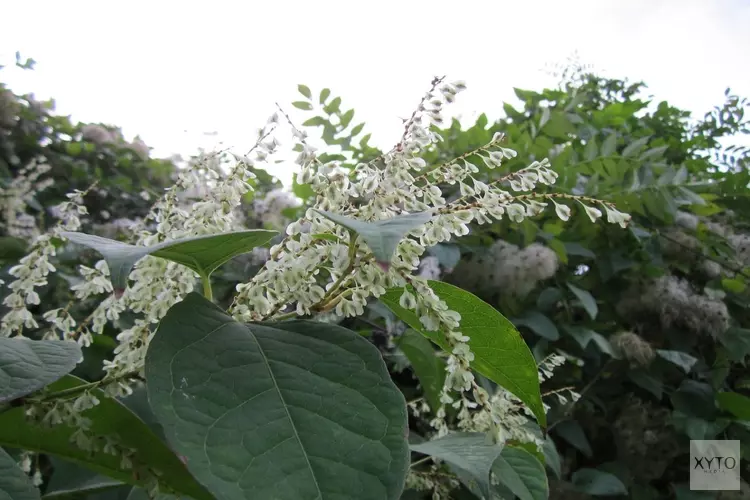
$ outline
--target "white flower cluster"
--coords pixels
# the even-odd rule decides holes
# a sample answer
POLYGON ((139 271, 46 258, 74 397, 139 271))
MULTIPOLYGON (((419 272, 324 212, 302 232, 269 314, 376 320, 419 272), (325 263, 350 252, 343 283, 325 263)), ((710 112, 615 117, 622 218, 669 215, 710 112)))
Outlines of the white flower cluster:
MULTIPOLYGON (((489 399, 490 412, 469 413, 464 407, 458 414, 460 430, 479 432, 488 432, 492 434, 495 442, 503 443, 510 440, 526 443, 532 443, 541 451, 544 441, 540 436, 530 430, 527 424, 533 416, 531 412, 519 399, 503 388, 499 388, 489 399)), ((563 356, 556 354, 551 354, 538 365, 539 383, 552 378, 554 370, 564 364, 566 360, 563 356)), ((552 397, 561 405, 575 403, 581 396, 570 388, 564 388, 544 394, 548 398, 552 397)), ((545 413, 552 407, 544 401, 545 413)))
POLYGON ((697 293, 692 289, 689 281, 668 275, 656 279, 641 290, 637 290, 623 298, 617 305, 618 313, 623 316, 633 318, 643 317, 643 313, 648 313, 656 315, 662 327, 682 329, 697 335, 708 335, 715 338, 724 333, 729 326, 730 317, 726 304, 722 301, 697 293))
POLYGON ((52 168, 46 162, 45 158, 41 157, 31 161, 28 165, 20 169, 8 185, 0 188, 0 210, 2 210, 2 224, 5 228, 7 235, 21 238, 27 240, 32 240, 39 234, 36 225, 35 219, 30 215, 26 213, 27 204, 33 197, 53 184, 53 178, 39 179, 52 168))
MULTIPOLYGON (((445 103, 452 102, 464 86, 461 82, 446 84, 437 78, 405 126, 401 140, 392 150, 370 163, 357 165, 353 171, 344 170, 338 162, 321 163, 317 160, 314 148, 307 144, 305 134, 294 129, 301 152, 296 160, 301 169, 296 181, 310 185, 317 196, 314 206, 307 210, 305 217, 287 226, 286 239, 271 249, 272 260, 249 282, 239 285, 232 312, 240 321, 253 321, 276 317, 290 307, 294 310, 284 315, 303 315, 330 311, 339 316, 354 316, 362 314, 369 298, 382 296, 387 287, 406 287, 400 299, 401 306, 416 312, 423 326, 429 331, 443 331, 450 347, 445 387, 441 399, 444 404, 489 407, 490 396, 476 384, 469 366, 474 357, 467 343, 469 338, 460 331, 460 316, 435 294, 424 278, 413 275, 426 248, 468 233, 471 222, 482 224, 505 217, 515 222, 539 214, 551 201, 559 217, 568 220, 571 210, 564 200, 579 202, 593 222, 603 214, 595 205, 600 205, 607 213, 609 221, 625 225, 630 217, 619 212, 610 204, 589 198, 557 194, 513 193, 531 191, 539 184, 553 184, 557 176, 547 160, 535 162, 522 170, 499 177, 489 184, 480 180, 478 167, 466 160, 472 156, 480 157, 491 170, 500 167, 504 159, 516 157, 515 152, 500 145, 503 136, 497 134, 490 143, 442 165, 428 166, 419 155, 441 139, 429 126, 443 122, 441 112, 445 103), (411 231, 399 245, 390 263, 377 263, 367 247, 343 228, 334 224, 313 209, 327 210, 364 221, 384 220, 403 214, 429 211, 434 215, 428 223, 411 231), (441 186, 456 186, 462 196, 448 203, 441 186), (473 392, 475 403, 464 397, 454 400, 451 391, 473 392), (320 233, 334 238, 319 238, 320 233)), ((445 410, 441 407, 437 417, 445 417, 445 410)))
POLYGON ((52 229, 49 233, 40 235, 34 240, 29 253, 20 260, 19 264, 10 268, 9 274, 16 279, 6 286, 11 290, 2 303, 10 309, 0 321, 0 335, 9 337, 14 335, 21 336, 24 328, 33 329, 40 327, 27 306, 40 305, 40 298, 35 289, 47 285, 47 275, 56 270, 51 261, 57 253, 52 238, 60 238, 60 233, 66 231, 74 231, 80 228, 81 223, 79 217, 88 213, 82 199, 88 191, 76 191, 67 195, 69 201, 63 203, 58 207, 61 219, 52 229))
POLYGON ((475 254, 469 259, 460 262, 454 271, 447 279, 459 287, 473 291, 484 297, 494 297, 500 295, 509 295, 523 298, 536 287, 538 283, 554 276, 558 269, 559 263, 556 253, 548 247, 535 243, 522 249, 517 246, 502 240, 497 240, 485 253, 475 254))

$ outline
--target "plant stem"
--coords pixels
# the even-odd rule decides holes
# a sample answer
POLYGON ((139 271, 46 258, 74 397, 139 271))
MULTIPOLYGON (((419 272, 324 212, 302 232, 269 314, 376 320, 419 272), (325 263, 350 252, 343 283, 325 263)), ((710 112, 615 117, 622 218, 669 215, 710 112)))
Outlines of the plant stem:
POLYGON ((213 301, 213 296, 212 289, 210 281, 210 278, 207 276, 201 276, 201 280, 203 285, 203 293, 206 299, 210 300, 208 301, 213 301))

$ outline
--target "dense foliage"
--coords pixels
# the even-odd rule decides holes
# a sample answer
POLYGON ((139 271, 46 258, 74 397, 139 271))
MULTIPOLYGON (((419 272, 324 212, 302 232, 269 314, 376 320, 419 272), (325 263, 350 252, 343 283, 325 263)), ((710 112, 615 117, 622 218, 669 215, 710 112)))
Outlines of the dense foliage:
POLYGON ((686 487, 689 439, 739 439, 743 444, 743 476, 746 481, 750 422, 750 383, 745 364, 750 348, 748 321, 750 262, 749 150, 730 141, 748 131, 747 102, 727 91, 724 103, 696 121, 683 110, 642 98, 643 85, 578 73, 555 89, 515 91, 521 107, 505 106, 506 116, 492 124, 483 114, 471 128, 443 122, 442 111, 464 87, 436 79, 391 152, 371 147, 365 129, 327 88, 315 94, 303 84, 295 108, 314 113, 298 129, 287 116, 271 116, 249 157, 204 153, 181 166, 151 158, 141 141, 127 142, 115 127, 74 123, 29 96, 17 96, 0 84, 3 300, 0 352, 0 491, 10 498, 285 498, 635 498, 734 498, 731 494, 697 496, 686 487), (283 124, 292 128, 299 169, 291 197, 261 168, 280 148, 273 132, 283 124), (316 154, 305 131, 319 130, 328 152, 316 154))

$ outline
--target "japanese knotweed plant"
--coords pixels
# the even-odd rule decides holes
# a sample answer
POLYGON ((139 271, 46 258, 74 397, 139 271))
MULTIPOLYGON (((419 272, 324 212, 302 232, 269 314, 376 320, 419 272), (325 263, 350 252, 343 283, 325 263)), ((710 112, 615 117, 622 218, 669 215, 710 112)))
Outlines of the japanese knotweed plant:
MULTIPOLYGON (((514 326, 492 307, 461 288, 418 276, 420 257, 431 246, 468 234, 470 223, 483 224, 506 217, 517 223, 552 206, 562 220, 570 218, 572 205, 579 205, 593 222, 606 213, 608 221, 625 227, 629 218, 609 203, 587 197, 533 192, 537 184, 553 185, 557 176, 546 159, 485 183, 475 178, 478 168, 468 159, 481 158, 488 167, 499 171, 505 159, 516 156, 497 135, 490 143, 442 165, 429 165, 419 156, 441 140, 431 126, 442 122, 443 107, 466 87, 437 78, 405 124, 397 146, 372 161, 348 171, 335 162, 323 163, 289 118, 299 169, 297 182, 309 185, 317 196, 302 218, 289 224, 261 270, 238 289, 228 311, 213 303, 210 274, 227 260, 272 241, 275 231, 243 229, 235 215, 244 195, 250 191, 253 164, 269 160, 281 145, 275 135, 280 116, 272 115, 251 152, 223 168, 214 154, 190 165, 155 204, 129 244, 78 232, 86 192, 73 192, 52 232, 35 238, 29 255, 12 269, 0 342, 3 382, 0 402, 9 405, 0 416, 0 444, 64 457, 121 481, 145 488, 147 495, 170 494, 202 499, 397 499, 401 494, 411 465, 406 402, 390 377, 378 350, 360 335, 337 325, 337 319, 362 315, 369 300, 380 299, 424 342, 428 338, 444 355, 428 347, 444 371, 440 384, 425 385, 425 411, 432 411, 435 439, 410 447, 414 451, 445 462, 480 495, 517 493, 519 485, 546 496, 546 478, 539 456, 543 441, 523 430, 525 412, 545 428, 547 416, 538 385, 561 360, 555 356, 538 365, 514 326), (72 287, 71 302, 103 297, 97 308, 86 318, 72 318, 69 307, 47 310, 37 319, 28 307, 41 306, 35 289, 45 285, 61 240, 95 249, 104 259, 90 268, 81 265, 81 283, 72 287), (109 324, 120 327, 114 358, 104 362, 105 377, 90 383, 68 375, 86 347, 109 324), (169 447, 117 400, 145 383, 151 408, 166 436, 169 447), (181 194, 196 188, 203 183, 204 199, 187 205, 181 194), (446 199, 441 188, 458 183, 461 196, 446 199), (496 384, 490 393, 474 373, 496 384), (28 331, 43 332, 41 341, 25 338, 28 331), (192 291, 200 278, 202 293, 192 291)), ((16 498, 38 498, 38 491, 11 473, 0 486, 24 492, 16 498)))

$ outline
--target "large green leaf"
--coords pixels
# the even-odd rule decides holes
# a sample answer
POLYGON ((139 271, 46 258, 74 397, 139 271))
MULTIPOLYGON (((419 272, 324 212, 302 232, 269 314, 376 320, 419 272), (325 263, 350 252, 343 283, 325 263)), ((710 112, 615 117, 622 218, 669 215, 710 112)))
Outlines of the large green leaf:
POLYGON ((40 494, 38 489, 34 487, 29 478, 18 466, 15 460, 6 452, 0 447, 0 500, 40 500, 40 494))
POLYGON ((452 434, 426 442, 410 445, 413 451, 434 457, 445 461, 468 474, 476 482, 475 484, 483 493, 487 497, 489 497, 490 487, 490 472, 494 462, 503 450, 503 445, 490 442, 485 433, 467 433, 463 432, 452 434))
MULTIPOLYGON (((429 285, 440 298, 445 301, 448 307, 461 315, 460 331, 471 338, 468 343, 475 357, 472 366, 476 371, 508 390, 526 404, 536 416, 540 426, 546 428, 546 415, 543 407, 538 378, 537 365, 531 352, 512 323, 491 306, 474 295, 453 285, 437 281, 428 281, 429 285)), ((389 289, 380 299, 385 304, 401 319, 443 349, 449 352, 449 347, 443 333, 425 331, 417 315, 412 311, 406 310, 399 305, 399 300, 403 292, 403 288, 389 289)))
POLYGON ((137 261, 148 255, 164 258, 184 265, 195 271, 203 278, 208 278, 214 270, 230 259, 269 241, 278 232, 266 230, 248 230, 228 233, 187 238, 165 242, 151 246, 136 246, 97 236, 74 232, 66 232, 60 233, 72 242, 92 248, 101 254, 108 264, 113 285, 116 289, 126 289, 128 276, 137 261))
POLYGON ((425 224, 431 220, 432 214, 428 212, 422 212, 413 214, 401 215, 389 219, 372 222, 367 222, 346 217, 342 215, 320 210, 316 210, 322 215, 334 222, 360 235, 372 251, 377 261, 383 264, 390 264, 393 255, 398 244, 410 232, 416 228, 425 224))
MULTIPOLYGON (((146 466, 159 473, 162 482, 177 492, 201 500, 211 500, 212 496, 203 489, 188 472, 180 460, 141 420, 119 401, 107 397, 98 389, 92 392, 101 401, 98 405, 82 413, 92 421, 91 433, 99 436, 108 435, 116 437, 122 445, 135 450, 132 462, 146 466)), ((144 481, 135 477, 133 469, 122 468, 120 458, 101 451, 90 453, 78 447, 71 441, 71 437, 77 429, 61 424, 49 427, 35 424, 25 418, 25 407, 16 407, 0 414, 0 445, 19 448, 57 456, 128 484, 141 485, 144 481)), ((53 392, 71 389, 86 383, 82 380, 68 375, 48 387, 53 392)))
POLYGON ((0 403, 12 400, 36 391, 57 380, 72 371, 82 356, 81 350, 77 343, 71 342, 49 340, 42 340, 36 341, 24 338, 16 338, 0 337, 0 403))
POLYGON ((309 321, 262 324, 240 324, 199 294, 192 293, 169 310, 150 345, 146 360, 149 400, 173 447, 186 458, 189 470, 221 500, 271 498, 282 499, 395 499, 401 494, 408 468, 407 421, 405 400, 391 380, 377 348, 356 333, 334 325, 309 321))
POLYGON ((422 335, 411 329, 407 329, 398 342, 398 346, 404 353, 408 359, 424 391, 428 403, 434 412, 441 406, 440 396, 446 376, 446 364, 444 360, 438 357, 432 344, 422 335))
POLYGON ((549 492, 547 477, 543 464, 533 455, 524 449, 516 446, 506 446, 500 455, 495 461, 492 467, 492 472, 499 482, 503 485, 521 500, 547 500, 549 492))
POLYGON ((658 356, 680 367, 686 374, 689 373, 692 367, 698 360, 694 357, 686 353, 679 351, 657 349, 656 352, 658 356))

